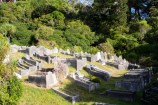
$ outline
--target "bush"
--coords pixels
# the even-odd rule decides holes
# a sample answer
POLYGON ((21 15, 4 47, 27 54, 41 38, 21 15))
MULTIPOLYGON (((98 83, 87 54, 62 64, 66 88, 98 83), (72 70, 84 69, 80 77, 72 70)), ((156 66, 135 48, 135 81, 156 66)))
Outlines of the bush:
POLYGON ((3 90, 1 91, 0 92, 0 105, 16 105, 18 101, 22 94, 22 86, 20 80, 18 80, 14 75, 13 77, 6 81, 3 81, 3 84, 0 88, 0 90, 3 90))

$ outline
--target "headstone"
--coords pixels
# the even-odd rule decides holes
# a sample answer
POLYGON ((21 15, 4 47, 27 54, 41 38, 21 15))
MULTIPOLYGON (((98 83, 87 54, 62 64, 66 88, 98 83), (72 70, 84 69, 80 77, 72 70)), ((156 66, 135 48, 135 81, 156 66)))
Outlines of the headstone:
POLYGON ((34 46, 32 46, 26 49, 28 49, 28 54, 31 58, 36 52, 37 48, 34 46))
POLYGON ((45 55, 50 55, 54 52, 51 50, 46 48, 45 53, 45 55))
POLYGON ((101 60, 101 53, 99 52, 97 52, 96 56, 95 54, 96 60, 97 61, 101 60))
POLYGON ((61 51, 62 50, 57 50, 59 49, 55 47, 52 51, 52 53, 57 53, 61 51))

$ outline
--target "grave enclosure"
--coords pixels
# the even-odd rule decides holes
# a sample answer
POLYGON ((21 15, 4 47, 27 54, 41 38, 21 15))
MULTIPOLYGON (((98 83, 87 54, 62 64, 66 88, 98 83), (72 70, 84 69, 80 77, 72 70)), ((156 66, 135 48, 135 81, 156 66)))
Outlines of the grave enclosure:
POLYGON ((115 83, 116 87, 123 88, 127 90, 133 91, 137 91, 142 90, 145 86, 151 82, 152 72, 150 69, 151 68, 148 68, 144 69, 133 69, 129 71, 124 75, 123 80, 119 81, 115 83))

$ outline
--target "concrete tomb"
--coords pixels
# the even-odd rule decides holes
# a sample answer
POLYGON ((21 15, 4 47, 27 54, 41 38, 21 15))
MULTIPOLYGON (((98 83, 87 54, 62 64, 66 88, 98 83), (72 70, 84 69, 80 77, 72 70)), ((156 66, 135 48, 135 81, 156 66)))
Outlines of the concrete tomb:
POLYGON ((147 69, 134 69, 136 70, 130 71, 128 72, 124 75, 123 80, 119 81, 115 83, 116 87, 122 88, 132 91, 138 91, 142 89, 148 84, 150 83, 151 79, 151 71, 147 69))
POLYGON ((103 79, 103 80, 107 81, 111 76, 112 75, 108 72, 99 68, 94 65, 87 65, 85 68, 86 71, 91 74, 103 79))
POLYGON ((28 78, 29 82, 34 84, 40 87, 49 88, 53 86, 58 83, 58 82, 54 69, 50 68, 46 69, 41 70, 43 71, 39 71, 35 74, 37 75, 30 75, 28 78))
POLYGON ((134 101, 136 97, 136 93, 131 91, 127 91, 117 90, 107 90, 106 93, 106 95, 110 97, 119 99, 127 101, 134 101))
POLYGON ((85 58, 80 59, 74 58, 67 58, 67 59, 62 62, 64 62, 69 66, 71 66, 75 68, 77 70, 81 70, 86 64, 86 60, 87 62, 86 58, 84 59, 85 58))
POLYGON ((99 83, 95 83, 90 81, 89 79, 84 77, 84 76, 79 73, 79 71, 75 73, 72 73, 70 76, 70 77, 77 85, 83 87, 89 91, 91 91, 97 89, 99 87, 99 83))

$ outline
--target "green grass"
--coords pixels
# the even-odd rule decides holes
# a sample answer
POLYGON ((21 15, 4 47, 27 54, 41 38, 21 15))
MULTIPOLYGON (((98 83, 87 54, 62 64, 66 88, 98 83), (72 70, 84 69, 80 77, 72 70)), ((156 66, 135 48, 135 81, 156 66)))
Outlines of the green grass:
POLYGON ((11 62, 14 62, 25 56, 25 54, 23 53, 18 52, 16 53, 12 53, 10 54, 11 60, 11 62))
POLYGON ((66 100, 52 91, 53 90, 44 89, 31 86, 24 84, 23 85, 23 92, 22 96, 19 101, 19 104, 17 105, 71 105, 71 103, 66 100))

